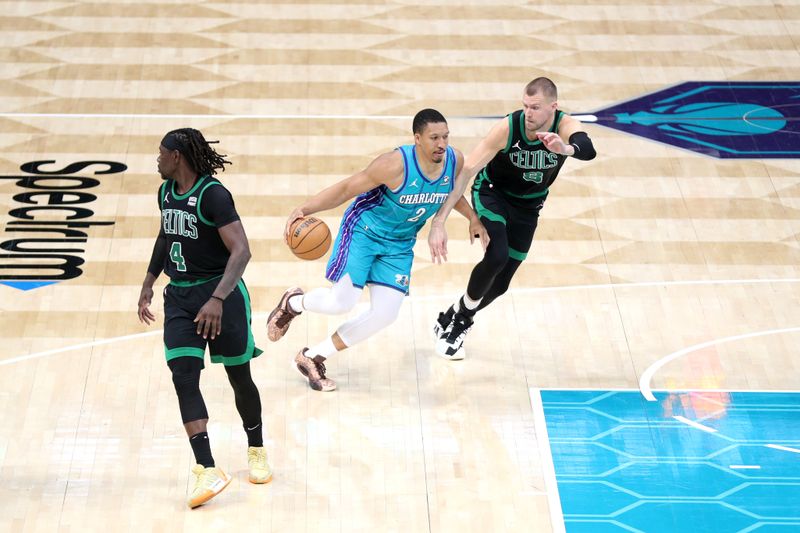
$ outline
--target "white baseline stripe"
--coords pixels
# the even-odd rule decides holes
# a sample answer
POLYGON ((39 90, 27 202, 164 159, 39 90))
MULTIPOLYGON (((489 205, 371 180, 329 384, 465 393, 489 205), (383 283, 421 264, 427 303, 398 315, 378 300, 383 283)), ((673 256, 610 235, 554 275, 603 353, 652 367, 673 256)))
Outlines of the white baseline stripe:
POLYGON ((529 388, 531 403, 533 412, 536 436, 542 462, 542 471, 548 496, 551 524, 553 533, 565 533, 565 526, 552 456, 544 411, 539 389, 529 388))
POLYGON ((160 329, 151 331, 112 338, 98 340, 60 348, 25 355, 11 358, 0 361, 0 366, 12 364, 17 362, 29 360, 65 352, 80 349, 88 348, 119 342, 152 336, 161 334, 164 330, 160 329))
MULTIPOLYGON (((39 113, 6 112, 0 113, 0 117, 9 118, 74 118, 78 119, 87 118, 144 118, 167 119, 272 119, 295 120, 339 120, 344 119, 377 120, 395 119, 404 120, 411 119, 412 115, 321 115, 299 114, 163 114, 125 113, 39 113)), ((450 116, 451 119, 497 120, 502 116, 450 116)), ((571 115, 577 120, 584 122, 597 122, 597 116, 589 114, 590 115, 571 115)))
POLYGON ((697 422, 688 419, 680 415, 676 415, 672 417, 682 423, 683 423, 700 430, 709 433, 716 433, 718 430, 701 424, 697 422))
POLYGON ((754 332, 717 339, 694 345, 683 349, 663 357, 647 368, 640 378, 639 383, 640 390, 645 399, 649 401, 657 401, 652 392, 651 383, 653 376, 666 364, 686 354, 708 347, 716 345, 750 338, 794 332, 800 332, 800 327, 789 328, 775 329, 766 331, 754 332))
MULTIPOLYGON (((698 285, 760 284, 771 283, 800 283, 800 278, 778 278, 776 279, 754 279, 666 281, 618 283, 531 288, 518 288, 509 290, 509 294, 526 294, 546 292, 624 288, 671 286, 698 285)), ((152 335, 160 334, 163 330, 154 331, 94 341, 47 351, 15 357, 0 361, 0 366, 83 348, 107 344, 119 341, 131 340, 152 335)), ((450 295, 436 295, 438 296, 409 297, 413 301, 427 301, 450 298, 450 295)), ((253 318, 260 315, 266 315, 266 313, 254 313, 253 318)), ((641 386, 642 381, 640 379, 640 390, 644 391, 641 386)), ((5 116, 1 112, 0 116, 5 116)))
POLYGON ((800 449, 799 449, 772 444, 768 444, 764 446, 766 447, 778 450, 791 452, 800 454, 800 449))
MULTIPOLYGON (((323 120, 328 119, 332 120, 349 119, 376 120, 399 119, 405 120, 413 118, 409 115, 311 115, 289 114, 151 114, 117 113, 22 113, 6 112, 0 113, 0 117, 9 118, 122 118, 187 119, 274 119, 297 120, 323 120)), ((450 117, 454 118, 483 118, 481 117, 450 117)))

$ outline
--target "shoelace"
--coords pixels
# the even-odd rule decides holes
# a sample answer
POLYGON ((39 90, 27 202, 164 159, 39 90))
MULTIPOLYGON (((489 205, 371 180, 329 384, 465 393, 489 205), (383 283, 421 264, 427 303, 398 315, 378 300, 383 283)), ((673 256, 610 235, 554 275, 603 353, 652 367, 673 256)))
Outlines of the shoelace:
POLYGON ((262 449, 255 449, 253 450, 249 450, 248 454, 250 459, 256 463, 257 465, 261 466, 266 463, 266 450, 262 449))
POLYGON ((452 328, 448 337, 448 342, 453 342, 465 334, 471 327, 471 325, 468 325, 466 321, 456 318, 452 328))
POLYGON ((320 375, 320 379, 326 379, 326 369, 325 365, 321 362, 316 361, 312 360, 314 363, 319 375, 320 375))
POLYGON ((281 310, 277 319, 275 323, 278 328, 282 328, 284 326, 294 317, 291 313, 287 311, 281 310))
POLYGON ((214 479, 213 470, 203 469, 202 471, 196 470, 198 471, 192 470, 197 476, 195 486, 195 491, 199 488, 208 488, 213 485, 214 479))

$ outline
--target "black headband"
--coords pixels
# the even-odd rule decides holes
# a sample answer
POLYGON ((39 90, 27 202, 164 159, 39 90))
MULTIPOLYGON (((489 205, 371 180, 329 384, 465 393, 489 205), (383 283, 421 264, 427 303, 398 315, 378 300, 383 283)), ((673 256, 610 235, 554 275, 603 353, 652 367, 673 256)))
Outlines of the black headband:
POLYGON ((176 150, 186 157, 189 157, 189 150, 185 143, 181 140, 179 135, 174 132, 168 132, 161 141, 161 145, 166 149, 172 151, 176 150))

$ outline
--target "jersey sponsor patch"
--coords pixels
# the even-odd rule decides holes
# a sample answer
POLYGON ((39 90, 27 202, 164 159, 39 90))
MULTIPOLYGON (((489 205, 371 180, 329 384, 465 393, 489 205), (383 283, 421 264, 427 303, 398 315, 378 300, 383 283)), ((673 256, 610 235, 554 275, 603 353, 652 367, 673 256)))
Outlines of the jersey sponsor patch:
POLYGON ((395 277, 395 281, 399 286, 406 287, 409 285, 409 276, 404 274, 396 274, 395 277))
POLYGON ((197 197, 193 196, 188 199, 188 205, 189 207, 193 207, 196 206, 197 202, 197 197))

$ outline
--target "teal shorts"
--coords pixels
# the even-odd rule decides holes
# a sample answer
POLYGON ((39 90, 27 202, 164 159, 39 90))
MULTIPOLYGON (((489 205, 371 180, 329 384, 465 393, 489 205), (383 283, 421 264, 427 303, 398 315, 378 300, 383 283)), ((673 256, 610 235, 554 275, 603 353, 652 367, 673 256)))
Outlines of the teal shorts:
POLYGON ((386 286, 408 295, 413 258, 413 249, 416 239, 397 241, 383 239, 356 224, 351 225, 343 225, 338 234, 326 269, 326 278, 335 283, 348 273, 354 286, 362 288, 369 283, 386 286))

